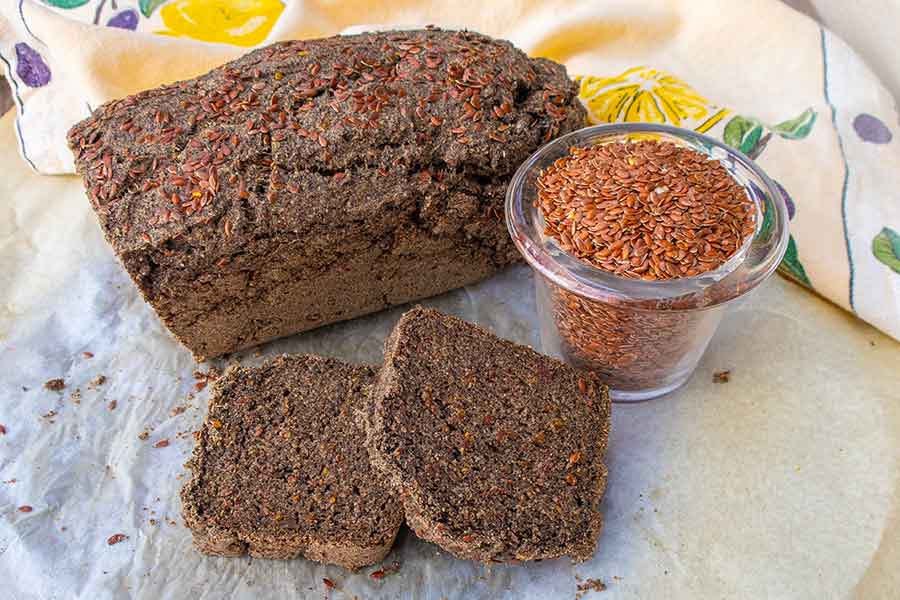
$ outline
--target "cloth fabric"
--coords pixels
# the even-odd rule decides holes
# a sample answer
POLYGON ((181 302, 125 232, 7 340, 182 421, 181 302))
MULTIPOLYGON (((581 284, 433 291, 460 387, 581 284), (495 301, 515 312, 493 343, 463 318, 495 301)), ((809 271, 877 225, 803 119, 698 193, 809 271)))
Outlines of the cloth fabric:
MULTIPOLYGON (((465 27, 511 41, 530 54, 562 61, 579 81, 591 122, 642 121, 666 123, 703 132, 749 154, 781 185, 791 214, 791 241, 779 271, 900 340, 900 128, 894 99, 860 57, 842 40, 804 16, 774 0, 747 0, 724 3, 714 0, 657 0, 557 1, 500 0, 489 3, 466 0, 450 3, 422 0, 376 1, 178 0, 14 0, 0 6, 0 55, 13 85, 18 114, 16 125, 23 158, 40 174, 72 173, 72 158, 65 145, 66 129, 105 101, 168 82, 196 76, 257 46, 279 40, 316 37, 360 29, 360 23, 465 27)), ((826 0, 815 2, 821 12, 826 0)))
POLYGON ((847 42, 866 62, 872 68, 895 99, 895 103, 900 101, 900 68, 897 63, 898 59, 898 40, 897 33, 900 26, 900 3, 895 0, 856 0, 849 2, 842 0, 801 0, 809 3, 809 8, 826 27, 847 42))

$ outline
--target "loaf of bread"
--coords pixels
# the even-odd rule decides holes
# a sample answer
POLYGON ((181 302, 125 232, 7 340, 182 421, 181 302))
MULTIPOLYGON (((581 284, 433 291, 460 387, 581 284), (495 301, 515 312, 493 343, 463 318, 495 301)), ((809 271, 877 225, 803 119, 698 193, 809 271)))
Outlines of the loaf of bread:
POLYGON ((211 357, 477 282, 518 258, 504 225, 503 199, 510 177, 519 164, 549 139, 584 125, 584 111, 563 66, 544 59, 531 59, 508 43, 470 32, 428 30, 375 33, 279 43, 256 50, 203 76, 107 103, 71 129, 68 142, 105 236, 142 293, 174 335, 199 358, 211 357))
POLYGON ((195 545, 206 554, 225 556, 250 555, 263 558, 292 558, 300 556, 353 569, 380 561, 389 552, 403 519, 401 503, 373 472, 364 446, 359 443, 365 434, 359 414, 367 408, 369 384, 374 381, 374 370, 320 357, 306 356, 275 358, 259 368, 234 367, 215 383, 207 418, 201 430, 189 465, 193 475, 182 490, 183 514, 187 526, 192 530, 195 545))
POLYGON ((382 474, 401 499, 408 525, 421 537, 435 543, 459 557, 488 562, 534 560, 564 556, 580 561, 592 557, 602 526, 600 504, 606 487, 607 471, 604 461, 610 430, 610 402, 607 389, 593 373, 580 372, 556 360, 497 337, 476 325, 419 307, 403 315, 386 343, 384 363, 373 391, 367 421, 367 442, 373 467, 382 474))

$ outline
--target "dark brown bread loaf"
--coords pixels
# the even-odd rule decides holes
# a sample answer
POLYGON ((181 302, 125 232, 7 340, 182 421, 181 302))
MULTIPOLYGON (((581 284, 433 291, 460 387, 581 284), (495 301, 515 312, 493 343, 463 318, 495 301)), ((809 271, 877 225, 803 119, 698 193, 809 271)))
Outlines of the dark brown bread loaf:
POLYGON ((567 555, 578 561, 591 558, 603 525, 599 508, 608 475, 603 461, 610 429, 610 403, 606 387, 592 374, 577 371, 560 362, 497 337, 475 325, 420 307, 403 315, 386 344, 385 363, 379 374, 367 420, 367 439, 373 466, 384 474, 402 499, 408 525, 421 537, 434 542, 461 558, 485 561, 533 560, 567 555))
POLYGON ((104 234, 141 291, 174 335, 198 357, 210 357, 477 282, 518 258, 502 219, 504 191, 514 169, 546 140, 584 125, 584 111, 563 66, 544 59, 531 59, 508 43, 469 32, 423 30, 387 32, 280 43, 252 52, 205 75, 106 104, 72 129, 68 140, 104 234))
POLYGON ((370 367, 352 366, 333 359, 306 356, 277 358, 258 368, 232 368, 216 383, 209 404, 209 414, 200 434, 190 463, 192 477, 182 490, 183 516, 194 537, 195 545, 206 554, 228 556, 248 554, 258 557, 283 559, 300 556, 353 569, 377 562, 388 553, 403 519, 398 500, 372 471, 363 443, 364 433, 358 412, 365 410, 368 387, 375 378, 370 367))

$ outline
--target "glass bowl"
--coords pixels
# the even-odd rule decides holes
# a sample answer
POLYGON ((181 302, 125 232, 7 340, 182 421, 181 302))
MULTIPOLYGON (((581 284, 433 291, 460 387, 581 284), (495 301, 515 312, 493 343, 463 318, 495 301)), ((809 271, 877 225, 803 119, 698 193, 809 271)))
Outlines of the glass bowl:
POLYGON ((726 306, 753 290, 773 273, 785 253, 788 241, 788 215, 784 198, 774 182, 748 157, 716 140, 693 131, 664 125, 632 123, 591 126, 565 135, 540 148, 517 170, 506 193, 506 220, 512 239, 534 272, 543 351, 560 357, 577 368, 592 370, 605 377, 615 401, 639 401, 662 395, 682 385, 694 370, 724 314, 726 306), (542 171, 558 159, 568 155, 571 147, 652 139, 688 147, 719 161, 744 189, 757 208, 756 230, 730 259, 716 269, 694 276, 655 281, 626 278, 584 263, 561 248, 556 239, 545 235, 544 219, 536 203, 538 192, 536 182, 542 171))

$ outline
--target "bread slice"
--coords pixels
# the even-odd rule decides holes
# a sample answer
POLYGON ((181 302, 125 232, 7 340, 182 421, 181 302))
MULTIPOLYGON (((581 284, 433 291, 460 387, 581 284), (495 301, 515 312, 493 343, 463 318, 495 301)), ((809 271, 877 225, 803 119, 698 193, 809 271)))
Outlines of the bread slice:
POLYGON ((593 373, 581 372, 523 346, 500 339, 480 327, 432 310, 417 308, 403 315, 386 343, 385 362, 374 389, 367 420, 367 442, 373 466, 384 474, 402 499, 408 525, 420 536, 463 558, 489 562, 545 559, 567 555, 578 562, 592 557, 602 526, 600 504, 608 476, 603 460, 610 430, 610 402, 607 389, 593 373))
POLYGON ((216 382, 209 404, 209 412, 188 465, 193 476, 182 490, 183 516, 201 553, 224 556, 250 555, 263 558, 286 559, 300 556, 353 569, 380 561, 390 550, 404 516, 397 498, 372 471, 363 441, 364 431, 359 414, 365 407, 369 386, 374 380, 374 372, 370 367, 350 365, 337 360, 312 356, 281 356, 257 368, 232 367, 216 382))

